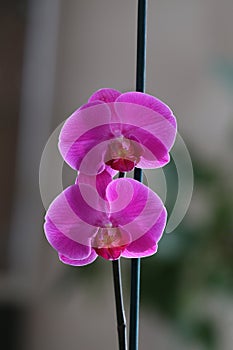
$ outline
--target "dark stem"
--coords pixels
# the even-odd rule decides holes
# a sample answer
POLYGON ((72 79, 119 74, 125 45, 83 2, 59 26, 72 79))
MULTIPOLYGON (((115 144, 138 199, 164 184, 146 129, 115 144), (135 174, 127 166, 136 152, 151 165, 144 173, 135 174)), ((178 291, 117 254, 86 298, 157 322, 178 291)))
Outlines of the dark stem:
POLYGON ((125 173, 123 172, 119 172, 118 178, 124 178, 125 177, 125 173))
POLYGON ((123 298, 122 287, 121 278, 120 259, 112 261, 113 275, 114 286, 116 305, 117 324, 118 334, 119 350, 127 350, 127 340, 126 325, 125 310, 124 312, 123 298))
MULTIPOLYGON (((131 291, 130 314, 130 321, 129 344, 129 350, 138 350, 139 319, 139 313, 140 291, 140 258, 133 258, 131 261, 131 291)), ((146 61, 146 20, 147 4, 147 0, 138 0, 138 18, 137 41, 137 57, 136 80, 136 91, 143 92, 145 91, 146 61)), ((134 175, 134 179, 138 181, 142 182, 143 178, 142 170, 135 167, 134 175)))
POLYGON ((136 91, 143 92, 145 91, 145 87, 146 65, 146 24, 147 0, 138 0, 138 18, 137 39, 137 56, 136 77, 136 91))
POLYGON ((129 344, 129 350, 137 350, 138 348, 138 344, 139 322, 139 301, 140 295, 140 260, 139 258, 135 258, 131 260, 131 292, 130 313, 130 323, 129 344))

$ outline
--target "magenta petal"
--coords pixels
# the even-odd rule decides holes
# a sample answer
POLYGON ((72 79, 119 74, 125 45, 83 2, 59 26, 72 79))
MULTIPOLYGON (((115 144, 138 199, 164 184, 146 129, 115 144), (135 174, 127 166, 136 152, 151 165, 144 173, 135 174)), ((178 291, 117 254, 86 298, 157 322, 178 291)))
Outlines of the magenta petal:
POLYGON ((111 182, 113 177, 117 172, 108 167, 104 167, 106 168, 100 173, 96 175, 91 176, 80 172, 76 180, 77 185, 78 184, 87 184, 91 186, 96 189, 101 198, 105 199, 106 197, 106 189, 107 185, 111 182))
POLYGON ((106 196, 109 201, 111 216, 111 221, 114 226, 120 226, 125 230, 130 233, 132 241, 134 241, 141 237, 155 225, 162 213, 166 216, 166 210, 160 198, 151 190, 146 186, 135 180, 126 178, 128 179, 116 179, 109 184, 106 191, 106 196), (124 194, 127 193, 127 196, 124 194))
MULTIPOLYGON (((80 186, 76 185, 70 186, 57 197, 50 206, 47 212, 46 218, 46 222, 51 221, 60 233, 74 241, 86 245, 90 245, 90 240, 97 231, 100 226, 109 221, 108 217, 106 213, 107 207, 107 203, 105 200, 101 199, 95 189, 88 185, 82 184, 80 186)), ((50 233, 54 236, 53 232, 50 233)), ((46 238, 50 241, 49 237, 46 238)))
POLYGON ((67 203, 73 211, 77 218, 82 221, 85 225, 89 225, 91 227, 101 227, 105 222, 109 222, 108 217, 108 203, 101 198, 97 192, 95 188, 86 184, 82 183, 83 184, 75 185, 71 186, 64 191, 67 203))
MULTIPOLYGON (((165 165, 169 160, 169 152, 174 143, 176 135, 176 123, 172 124, 165 116, 154 110, 144 106, 135 103, 121 102, 116 101, 114 104, 115 113, 119 116, 119 119, 122 124, 121 128, 121 132, 124 137, 138 144, 143 150, 140 154, 140 158, 136 166, 146 168, 156 168, 165 165)), ((174 116, 173 119, 175 121, 174 116)))
MULTIPOLYGON (((160 130, 156 130, 153 134, 153 127, 149 126, 150 131, 146 130, 145 127, 139 127, 129 124, 125 124, 122 128, 122 132, 124 136, 130 140, 134 141, 134 143, 140 145, 142 150, 140 160, 136 166, 142 168, 157 168, 167 164, 170 158, 169 157, 168 151, 170 147, 172 142, 174 141, 174 136, 171 142, 167 146, 161 141, 165 141, 161 134, 160 130)), ((170 126, 173 129, 172 132, 175 137, 175 130, 170 126)), ((166 121, 165 124, 169 124, 166 121)))
POLYGON ((92 249, 90 255, 87 257, 83 259, 71 259, 61 254, 59 254, 59 259, 64 263, 73 266, 82 266, 87 265, 91 263, 96 260, 97 256, 96 252, 92 249))
MULTIPOLYGON (((77 142, 77 149, 81 150, 80 154, 80 158, 79 158, 77 163, 77 168, 79 169, 80 173, 86 174, 92 176, 94 176, 104 171, 105 167, 104 157, 106 152, 107 146, 108 141, 98 139, 98 135, 97 134, 95 139, 93 139, 93 138, 88 141, 86 145, 81 143, 77 142)), ((102 135, 104 136, 102 137, 107 137, 107 133, 102 135)), ((93 135, 95 134, 93 131, 93 135)))
POLYGON ((165 227, 166 221, 166 211, 164 210, 157 221, 149 231, 126 247, 126 248, 122 254, 123 257, 131 258, 138 257, 144 257, 149 256, 155 253, 156 253, 158 247, 158 243, 162 236, 165 227))
POLYGON ((122 253, 122 257, 127 258, 141 258, 145 257, 150 256, 156 253, 158 248, 158 245, 155 243, 153 246, 152 243, 148 249, 147 248, 146 250, 142 243, 141 245, 140 243, 141 249, 139 250, 132 249, 132 251, 131 251, 127 249, 122 253))
POLYGON ((106 170, 105 169, 102 173, 98 174, 97 173, 96 180, 96 188, 100 196, 105 199, 106 197, 106 190, 107 186, 112 180, 113 179, 110 173, 106 170))
POLYGON ((47 240, 48 240, 52 247, 58 251, 59 253, 64 254, 72 259, 83 259, 89 256, 91 250, 90 246, 83 245, 70 239, 61 232, 58 229, 54 224, 48 217, 44 226, 44 228, 45 232, 47 240))
POLYGON ((114 102, 121 94, 121 92, 117 90, 108 88, 105 88, 97 90, 95 93, 93 93, 90 98, 88 102, 92 102, 97 100, 105 102, 114 102))
POLYGON ((111 220, 118 226, 123 226, 130 222, 134 221, 138 217, 145 207, 150 192, 149 188, 137 181, 129 178, 122 178, 120 179, 116 179, 109 184, 106 190, 106 196, 110 204, 111 220))
POLYGON ((156 112, 163 116, 168 120, 169 120, 174 127, 176 127, 176 121, 174 116, 170 108, 163 102, 157 98, 151 95, 145 93, 137 92, 127 92, 122 94, 117 98, 116 102, 124 102, 136 104, 144 106, 151 109, 156 112))
MULTIPOLYGON (((124 126, 123 133, 132 131, 132 136, 134 128, 139 128, 146 131, 149 135, 149 133, 158 139, 168 150, 173 145, 176 133, 176 124, 174 115, 172 119, 175 125, 168 120, 165 115, 162 114, 157 111, 136 103, 120 102, 116 101, 114 105, 116 113, 120 116, 121 124, 128 124, 131 126, 124 126)), ((138 139, 141 141, 141 138, 138 139)))
POLYGON ((66 121, 61 131, 58 146, 61 154, 65 161, 74 169, 78 170, 82 160, 89 150, 90 150, 96 145, 105 140, 110 138, 112 134, 109 124, 111 116, 110 110, 107 104, 103 103, 98 103, 94 105, 92 104, 86 105, 73 113, 66 121))

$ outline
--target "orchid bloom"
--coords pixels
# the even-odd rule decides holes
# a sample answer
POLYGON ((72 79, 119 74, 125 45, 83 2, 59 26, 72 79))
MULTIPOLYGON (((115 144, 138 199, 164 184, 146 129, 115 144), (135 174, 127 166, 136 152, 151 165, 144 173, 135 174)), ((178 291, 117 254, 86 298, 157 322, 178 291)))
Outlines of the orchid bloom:
POLYGON ((122 172, 127 172, 132 170, 136 166, 140 168, 156 168, 161 167, 169 162, 169 152, 174 142, 176 134, 176 120, 172 112, 168 106, 158 99, 148 94, 137 92, 132 92, 120 93, 119 91, 111 89, 100 89, 92 95, 87 103, 77 110, 68 118, 63 127, 60 134, 59 145, 59 149, 65 161, 73 168, 80 171, 85 174, 94 175, 100 173, 108 165, 113 169, 122 172))
POLYGON ((162 235, 165 226, 166 218, 166 210, 160 198, 151 190, 144 185, 132 179, 126 178, 121 178, 114 180, 110 180, 108 171, 104 171, 100 176, 96 178, 96 187, 99 187, 99 192, 104 193, 100 185, 105 186, 105 195, 100 196, 95 187, 91 184, 83 183, 83 179, 78 180, 75 184, 69 187, 65 190, 53 201, 48 210, 46 216, 46 221, 44 227, 46 236, 49 242, 58 253, 61 261, 70 265, 80 266, 88 264, 92 262, 99 256, 109 260, 115 260, 121 257, 131 258, 134 257, 145 257, 154 254, 157 250, 157 245, 162 235))

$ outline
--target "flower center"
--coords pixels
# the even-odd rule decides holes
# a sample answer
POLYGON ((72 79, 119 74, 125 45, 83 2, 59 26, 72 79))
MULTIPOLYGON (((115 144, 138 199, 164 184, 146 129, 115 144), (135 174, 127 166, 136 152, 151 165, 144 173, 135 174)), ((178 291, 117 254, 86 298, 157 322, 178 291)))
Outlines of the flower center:
POLYGON ((106 164, 110 166, 115 170, 122 172, 127 172, 132 170, 140 160, 142 153, 142 149, 139 144, 122 136, 120 136, 110 142, 105 158, 106 160, 106 164))
POLYGON ((127 239, 123 236, 121 231, 120 228, 116 227, 112 228, 110 225, 106 226, 108 227, 100 228, 95 236, 92 241, 92 246, 98 255, 99 255, 108 260, 113 260, 118 259, 128 244, 127 239))

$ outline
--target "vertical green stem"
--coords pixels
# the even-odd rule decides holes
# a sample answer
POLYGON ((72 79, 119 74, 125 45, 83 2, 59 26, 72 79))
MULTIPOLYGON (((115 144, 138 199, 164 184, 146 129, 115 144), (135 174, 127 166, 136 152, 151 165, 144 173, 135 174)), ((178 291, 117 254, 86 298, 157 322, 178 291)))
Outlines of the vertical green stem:
POLYGON ((138 15, 137 36, 137 56, 136 77, 136 91, 143 92, 145 92, 145 88, 146 68, 146 30, 147 8, 147 0, 138 0, 138 15))
POLYGON ((131 293, 130 314, 130 323, 129 344, 129 349, 132 350, 136 350, 138 349, 138 345, 139 321, 139 315, 140 283, 140 258, 136 258, 131 260, 131 293))
MULTIPOLYGON (((129 345, 129 350, 138 350, 139 318, 140 289, 140 258, 134 258, 131 262, 131 291, 130 314, 130 322, 129 345)), ((145 91, 146 62, 146 22, 147 0, 138 0, 138 19, 137 42, 137 59, 136 82, 136 91, 143 92, 145 91)), ((135 168, 134 175, 134 179, 138 181, 142 182, 143 173, 141 169, 135 168)))
POLYGON ((126 325, 125 310, 124 312, 123 298, 122 287, 121 278, 120 259, 112 261, 113 275, 114 286, 116 305, 117 324, 118 334, 119 350, 127 350, 127 340, 126 325))

